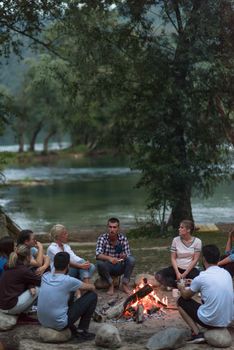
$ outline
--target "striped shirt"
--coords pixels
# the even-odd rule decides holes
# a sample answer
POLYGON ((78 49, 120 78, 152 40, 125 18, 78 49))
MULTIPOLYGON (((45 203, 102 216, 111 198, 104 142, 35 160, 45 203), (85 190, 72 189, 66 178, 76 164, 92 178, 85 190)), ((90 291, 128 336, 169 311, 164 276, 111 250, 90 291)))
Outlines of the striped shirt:
POLYGON ((119 233, 118 235, 117 242, 115 246, 112 246, 110 241, 109 239, 109 235, 110 234, 106 233, 99 236, 97 241, 96 250, 96 257, 100 254, 102 254, 118 258, 120 258, 122 253, 126 254, 127 256, 131 255, 130 250, 129 243, 127 239, 123 234, 119 233))

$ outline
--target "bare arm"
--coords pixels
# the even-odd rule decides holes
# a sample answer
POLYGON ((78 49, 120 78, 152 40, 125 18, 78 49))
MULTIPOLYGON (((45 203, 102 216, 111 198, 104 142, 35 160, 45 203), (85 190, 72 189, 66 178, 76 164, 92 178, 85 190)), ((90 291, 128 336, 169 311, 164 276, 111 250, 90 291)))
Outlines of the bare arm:
POLYGON ((38 251, 36 258, 32 258, 31 260, 31 264, 32 266, 41 267, 43 264, 44 253, 43 250, 43 246, 40 242, 36 242, 36 243, 35 247, 39 250, 38 251))
POLYGON ((91 262, 87 261, 83 263, 78 263, 70 261, 70 265, 69 263, 70 266, 75 268, 80 269, 88 270, 90 267, 90 263, 91 262))
POLYGON ((175 272, 177 280, 180 280, 182 277, 181 273, 179 272, 176 260, 177 254, 176 256, 176 252, 171 252, 171 263, 175 272))
POLYGON ((95 291, 95 286, 92 284, 90 284, 82 282, 82 284, 80 288, 79 289, 79 290, 88 291, 95 291))
POLYGON ((49 256, 45 255, 43 255, 43 265, 36 270, 36 274, 41 275, 43 274, 50 265, 50 260, 49 256))
POLYGON ((200 252, 195 252, 193 256, 193 258, 190 264, 183 274, 182 273, 182 278, 185 278, 189 273, 196 265, 200 257, 200 252))
POLYGON ((232 248, 232 239, 231 232, 229 232, 228 239, 226 245, 225 251, 230 251, 232 248))
POLYGON ((119 261, 119 259, 115 257, 112 257, 104 254, 100 254, 96 256, 96 259, 99 260, 108 261, 113 264, 117 264, 119 261))
POLYGON ((222 266, 227 264, 231 262, 231 260, 229 256, 227 257, 222 260, 218 262, 218 266, 222 266))

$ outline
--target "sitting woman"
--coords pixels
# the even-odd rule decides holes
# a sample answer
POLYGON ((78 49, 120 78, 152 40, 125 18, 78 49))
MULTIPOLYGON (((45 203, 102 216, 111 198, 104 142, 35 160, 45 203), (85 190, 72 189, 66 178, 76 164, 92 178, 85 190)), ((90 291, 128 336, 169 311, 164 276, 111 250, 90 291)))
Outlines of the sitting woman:
POLYGON ((229 232, 225 252, 225 254, 218 263, 218 267, 219 266, 225 269, 230 273, 233 278, 234 274, 234 249, 233 245, 234 237, 234 228, 229 232))
POLYGON ((14 250, 14 241, 11 237, 7 236, 5 236, 0 239, 0 279, 1 277, 5 266, 8 261, 9 256, 14 250))
POLYGON ((41 278, 34 273, 28 265, 29 265, 31 257, 30 248, 24 245, 21 245, 16 248, 15 252, 10 253, 8 264, 0 280, 0 310, 1 312, 13 315, 17 315, 28 310, 32 305, 35 299, 37 298, 39 289, 37 286, 40 286, 41 278))
POLYGON ((199 275, 199 270, 195 267, 199 259, 201 250, 202 244, 200 239, 192 236, 195 228, 193 222, 189 220, 183 220, 180 224, 179 231, 179 235, 173 239, 172 244, 170 249, 171 253, 171 262, 172 266, 163 269, 157 272, 155 275, 156 280, 165 286, 177 288, 177 285, 176 281, 183 279, 192 279, 199 275))

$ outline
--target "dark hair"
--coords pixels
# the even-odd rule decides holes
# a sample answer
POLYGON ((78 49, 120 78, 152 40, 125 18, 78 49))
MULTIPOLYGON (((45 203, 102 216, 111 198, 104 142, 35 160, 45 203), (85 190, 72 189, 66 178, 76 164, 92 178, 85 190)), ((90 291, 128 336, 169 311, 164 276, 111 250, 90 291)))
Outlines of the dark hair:
POLYGON ((4 256, 8 258, 11 252, 12 253, 14 250, 14 241, 11 237, 7 236, 5 236, 0 239, 0 256, 4 256))
POLYGON ((19 234, 17 238, 17 245, 20 245, 25 243, 25 241, 30 240, 30 237, 32 233, 33 235, 33 231, 28 229, 24 229, 26 230, 22 230, 19 234))
POLYGON ((70 260, 70 255, 66 252, 60 252, 56 254, 54 258, 54 266, 56 270, 63 270, 68 267, 70 260))
POLYGON ((111 223, 117 223, 119 226, 120 222, 119 219, 114 217, 112 217, 108 219, 108 224, 111 223))
POLYGON ((209 265, 210 264, 217 264, 219 260, 220 256, 220 251, 218 247, 216 245, 210 244, 211 245, 206 245, 202 247, 202 252, 203 256, 209 265))

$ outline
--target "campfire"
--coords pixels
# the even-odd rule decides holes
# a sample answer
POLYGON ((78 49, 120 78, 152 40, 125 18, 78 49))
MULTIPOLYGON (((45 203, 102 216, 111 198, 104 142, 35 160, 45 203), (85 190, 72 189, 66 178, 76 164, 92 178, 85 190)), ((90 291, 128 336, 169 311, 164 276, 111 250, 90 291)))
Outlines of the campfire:
POLYGON ((167 308, 168 304, 167 297, 162 298, 162 300, 158 297, 153 288, 147 281, 145 278, 140 285, 136 287, 132 294, 125 299, 125 300, 118 304, 110 308, 106 311, 106 315, 108 319, 118 319, 123 318, 127 320, 132 319, 139 323, 143 322, 146 317, 161 312, 163 308, 167 308))

